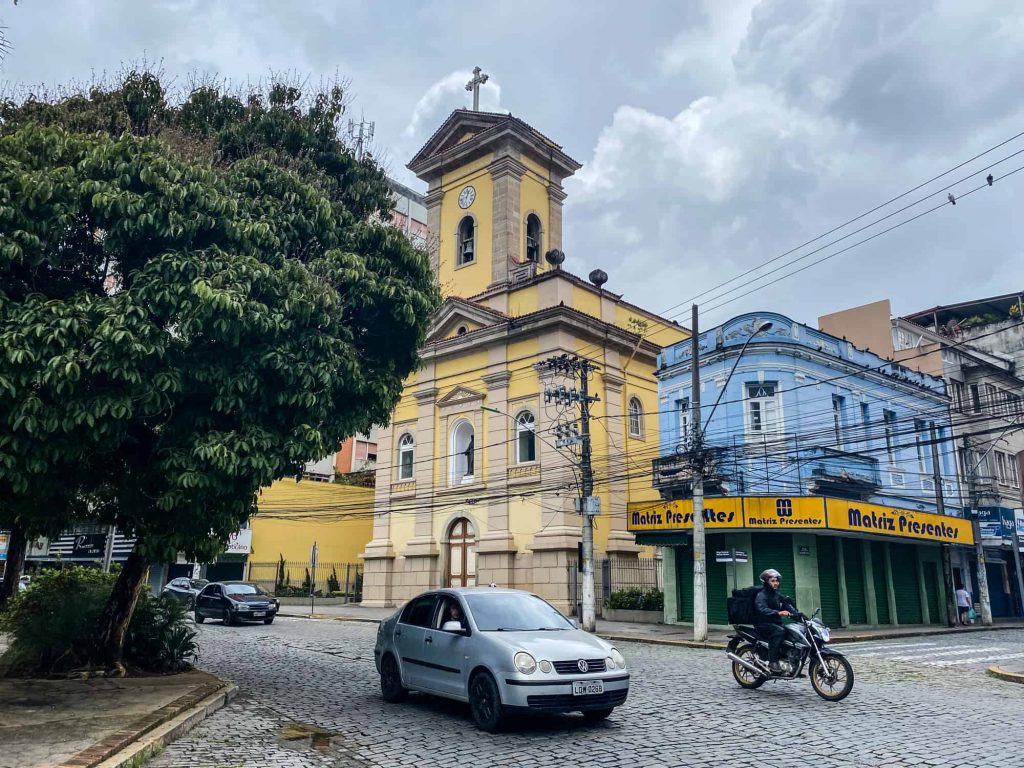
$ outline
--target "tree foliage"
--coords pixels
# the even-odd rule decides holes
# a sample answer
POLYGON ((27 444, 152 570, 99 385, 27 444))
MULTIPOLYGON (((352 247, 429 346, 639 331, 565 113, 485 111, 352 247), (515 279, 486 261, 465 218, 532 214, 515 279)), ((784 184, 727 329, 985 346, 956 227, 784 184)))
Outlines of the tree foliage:
POLYGON ((78 513, 115 525, 139 538, 139 554, 153 561, 177 552, 208 560, 251 514, 258 489, 334 449, 344 437, 388 420, 439 299, 427 256, 380 219, 390 205, 386 177, 372 161, 357 161, 336 135, 345 100, 337 85, 307 99, 297 87, 280 84, 242 96, 205 85, 172 106, 156 74, 129 71, 116 87, 0 104, 0 506, 31 531, 60 529, 78 513))

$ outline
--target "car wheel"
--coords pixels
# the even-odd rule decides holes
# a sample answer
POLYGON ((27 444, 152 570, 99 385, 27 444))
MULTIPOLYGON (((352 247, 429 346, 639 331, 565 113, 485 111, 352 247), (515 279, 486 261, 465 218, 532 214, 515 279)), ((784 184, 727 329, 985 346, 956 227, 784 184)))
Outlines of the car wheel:
POLYGON ((224 626, 231 626, 234 622, 230 609, 224 609, 222 613, 222 622, 224 626))
POLYGON ((264 618, 263 622, 265 625, 269 625, 273 623, 274 619, 274 617, 264 618))
POLYGON ((613 711, 613 708, 608 708, 585 711, 583 713, 585 720, 589 722, 598 722, 603 720, 610 716, 613 711))
POLYGON ((399 670, 394 657, 389 654, 384 657, 381 663, 381 689, 384 700, 389 703, 397 703, 405 700, 408 694, 408 690, 402 686, 399 670))
POLYGON ((471 714, 476 725, 482 730, 493 733, 500 730, 504 720, 504 708, 501 702, 497 685, 492 676, 487 672, 479 672, 472 679, 470 683, 469 699, 471 714))
POLYGON ((194 611, 196 606, 194 598, 189 598, 186 603, 186 609, 185 607, 186 612, 194 611))
POLYGON ((200 624, 204 623, 205 619, 205 617, 201 615, 201 613, 197 610, 195 613, 195 623, 200 624))

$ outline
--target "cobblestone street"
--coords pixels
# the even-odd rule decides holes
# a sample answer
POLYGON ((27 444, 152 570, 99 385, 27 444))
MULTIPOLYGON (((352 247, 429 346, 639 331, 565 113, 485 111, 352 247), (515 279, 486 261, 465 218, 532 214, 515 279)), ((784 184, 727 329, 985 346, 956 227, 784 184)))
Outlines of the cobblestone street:
POLYGON ((1010 654, 1024 648, 1024 631, 1010 630, 955 637, 929 638, 925 646, 907 642, 848 645, 858 680, 847 700, 834 705, 817 698, 806 679, 746 692, 735 684, 723 652, 640 644, 619 644, 632 669, 629 701, 600 726, 585 725, 578 715, 516 720, 507 732, 492 736, 473 727, 466 706, 417 695, 398 706, 382 702, 372 656, 376 624, 280 619, 272 626, 223 627, 215 623, 198 627, 203 653, 199 666, 239 684, 239 698, 147 764, 157 768, 458 765, 493 766, 721 766, 769 768, 803 764, 817 768, 881 766, 1024 766, 1024 733, 1020 728, 1024 686, 992 679, 974 662, 961 665, 921 665, 914 659, 977 659, 994 646, 1010 654))

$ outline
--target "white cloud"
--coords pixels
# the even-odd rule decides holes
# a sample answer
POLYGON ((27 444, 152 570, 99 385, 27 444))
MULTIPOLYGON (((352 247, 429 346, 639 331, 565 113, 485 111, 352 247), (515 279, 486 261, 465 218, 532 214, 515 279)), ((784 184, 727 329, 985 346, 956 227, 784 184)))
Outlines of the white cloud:
MULTIPOLYGON (((466 85, 473 77, 472 71, 454 71, 432 84, 421 97, 415 106, 409 121, 402 135, 411 139, 425 139, 435 130, 443 119, 454 109, 467 104, 470 95, 466 90, 466 85)), ((501 112, 501 87, 492 76, 480 89, 480 111, 501 112)))

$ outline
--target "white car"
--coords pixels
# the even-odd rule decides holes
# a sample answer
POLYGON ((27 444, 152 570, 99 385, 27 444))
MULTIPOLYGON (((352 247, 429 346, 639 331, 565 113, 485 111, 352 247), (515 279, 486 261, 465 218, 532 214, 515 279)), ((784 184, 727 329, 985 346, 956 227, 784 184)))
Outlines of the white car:
POLYGON ((468 702, 474 722, 483 730, 499 731, 507 714, 514 711, 545 712, 581 712, 590 721, 602 720, 627 699, 630 678, 623 655, 610 643, 579 629, 547 602, 530 592, 482 587, 430 591, 414 598, 379 626, 375 650, 375 664, 380 675, 382 695, 387 702, 401 702, 411 690, 468 702))

